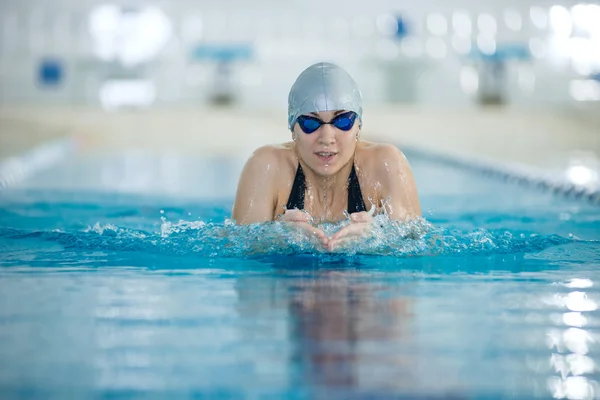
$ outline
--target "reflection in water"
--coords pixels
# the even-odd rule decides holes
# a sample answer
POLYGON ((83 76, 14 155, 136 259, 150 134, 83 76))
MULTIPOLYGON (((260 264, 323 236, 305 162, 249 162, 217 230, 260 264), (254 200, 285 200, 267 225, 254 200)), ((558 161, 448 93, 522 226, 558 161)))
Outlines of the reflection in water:
POLYGON ((296 342, 295 360, 302 370, 303 378, 311 387, 333 389, 361 389, 365 390, 408 389, 415 378, 415 356, 395 351, 397 346, 408 349, 411 342, 411 321, 410 300, 402 297, 386 298, 380 294, 385 288, 361 281, 358 273, 325 270, 299 282, 291 288, 290 309, 292 324, 292 334, 296 342))
POLYGON ((583 314, 579 312, 571 312, 567 313, 564 313, 562 317, 562 323, 569 326, 581 327, 587 324, 587 320, 585 316, 581 315, 583 314))
MULTIPOLYGON (((428 396, 434 398, 463 397, 479 393, 495 393, 501 398, 521 395, 577 399, 591 398, 598 393, 595 333, 596 292, 590 279, 564 280, 562 285, 542 278, 543 274, 503 271, 500 265, 495 271, 472 275, 459 272, 447 275, 422 276, 420 271, 428 271, 428 257, 406 259, 403 264, 388 269, 383 259, 378 266, 361 264, 362 259, 293 258, 271 259, 263 261, 274 267, 271 279, 244 277, 237 281, 238 307, 241 317, 253 312, 264 317, 276 311, 279 316, 285 315, 288 350, 288 384, 308 389, 312 398, 339 398, 404 396, 408 398, 428 396), (269 302, 256 303, 258 293, 269 293, 269 302), (549 289, 546 302, 538 302, 545 289, 549 289), (555 317, 550 313, 558 308, 562 311, 555 317), (543 355, 549 347, 552 353, 549 358, 543 355), (548 330, 548 317, 555 324, 548 330), (532 312, 540 305, 542 313, 532 312), (534 314, 541 318, 529 319, 534 314)), ((467 270, 460 259, 456 259, 457 270, 467 270)))
POLYGON ((442 399, 451 397, 486 398, 590 398, 598 393, 598 292, 594 285, 561 284, 575 273, 570 269, 537 271, 535 258, 525 257, 517 267, 489 269, 496 261, 482 256, 480 269, 457 258, 445 258, 449 272, 443 273, 424 256, 401 259, 382 258, 283 257, 258 260, 182 258, 158 260, 140 252, 112 258, 115 268, 106 267, 104 260, 83 266, 80 260, 89 260, 89 252, 72 253, 79 261, 57 267, 0 267, 0 340, 0 398, 15 398, 20 391, 39 386, 58 399, 70 397, 57 390, 79 384, 77 398, 100 396, 115 390, 133 390, 154 397, 166 398, 194 391, 199 397, 216 398, 215 387, 225 393, 221 398, 333 399, 374 398, 442 399))
MULTIPOLYGON (((410 396, 436 395, 442 398, 455 398, 460 389, 457 371, 448 367, 448 360, 439 357, 435 349, 423 349, 420 343, 418 328, 415 324, 415 279, 410 273, 403 277, 397 270, 392 281, 385 272, 357 268, 347 260, 336 263, 316 263, 312 267, 307 259, 304 266, 275 265, 275 279, 268 283, 269 287, 261 287, 265 282, 263 277, 239 279, 237 283, 239 312, 245 317, 269 314, 276 310, 287 315, 287 333, 291 348, 289 361, 290 383, 293 387, 309 388, 310 398, 354 398, 360 396, 383 398, 400 394, 410 396), (258 301, 259 293, 269 294, 258 301)), ((278 334, 262 332, 271 337, 278 334)), ((257 332, 247 332, 251 336, 257 332)))
MULTIPOLYGON (((551 355, 550 362, 554 369, 561 376, 552 376, 548 379, 547 386, 554 398, 581 399, 596 399, 600 392, 600 386, 597 381, 587 378, 596 372, 597 368, 593 359, 588 356, 590 344, 595 341, 591 333, 584 328, 589 322, 584 313, 594 311, 598 308, 597 303, 588 297, 584 291, 574 291, 565 295, 556 294, 550 304, 570 310, 562 315, 562 323, 568 327, 562 332, 555 330, 548 333, 548 346, 556 352, 551 355)), ((593 287, 593 282, 589 279, 583 279, 577 278, 561 285, 571 289, 584 289, 593 287)))

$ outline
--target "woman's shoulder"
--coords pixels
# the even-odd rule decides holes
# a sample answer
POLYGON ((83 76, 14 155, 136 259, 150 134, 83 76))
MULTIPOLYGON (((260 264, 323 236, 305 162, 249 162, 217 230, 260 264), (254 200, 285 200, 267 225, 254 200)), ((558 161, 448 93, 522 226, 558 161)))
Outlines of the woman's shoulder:
POLYGON ((293 152, 291 143, 282 143, 280 144, 271 144, 262 146, 258 148, 253 152, 251 157, 266 158, 271 158, 278 157, 283 158, 290 155, 293 152))
POLYGON ((289 165, 292 165, 295 158, 295 154, 290 143, 283 143, 281 144, 272 144, 259 147, 250 156, 246 164, 247 168, 269 171, 274 173, 289 165))
POLYGON ((357 148, 358 158, 363 166, 369 169, 373 167, 384 166, 391 163, 395 164, 405 162, 406 159, 402 151, 396 146, 389 143, 382 143, 361 141, 357 148))
POLYGON ((385 143, 364 142, 360 147, 360 151, 357 157, 356 168, 363 180, 367 182, 379 182, 383 184, 395 181, 398 176, 402 176, 411 173, 411 168, 402 150, 393 144, 385 143))

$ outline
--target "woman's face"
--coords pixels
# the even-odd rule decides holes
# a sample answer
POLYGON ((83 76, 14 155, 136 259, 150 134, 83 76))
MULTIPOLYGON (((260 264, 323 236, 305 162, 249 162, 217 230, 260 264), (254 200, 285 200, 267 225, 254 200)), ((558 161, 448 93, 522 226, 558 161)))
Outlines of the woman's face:
MULTIPOLYGON (((330 124, 323 124, 315 131, 309 134, 305 133, 300 127, 298 123, 294 124, 293 132, 296 138, 295 142, 298 156, 302 162, 310 168, 317 174, 323 176, 331 176, 335 174, 353 158, 357 142, 357 136, 359 133, 359 122, 357 117, 354 124, 350 130, 346 131, 341 130, 330 124)), ((326 111, 308 114, 328 123, 336 116, 345 112, 345 110, 340 110, 336 111, 326 111)))

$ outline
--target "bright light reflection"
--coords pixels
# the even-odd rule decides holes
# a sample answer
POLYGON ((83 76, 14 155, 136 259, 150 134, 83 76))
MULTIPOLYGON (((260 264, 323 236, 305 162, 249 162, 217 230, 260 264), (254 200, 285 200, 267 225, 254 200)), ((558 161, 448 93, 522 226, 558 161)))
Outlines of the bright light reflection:
POLYGON ((97 57, 103 60, 108 61, 115 57, 114 40, 118 33, 120 18, 120 10, 117 6, 111 5, 102 5, 94 9, 90 15, 89 28, 90 33, 95 42, 94 52, 97 57))
POLYGON ((584 165, 571 165, 567 171, 567 178, 573 183, 577 185, 587 185, 596 181, 597 179, 597 173, 588 167, 584 165))
POLYGON ((548 22, 548 16, 545 10, 538 6, 533 6, 530 10, 530 17, 533 24, 537 29, 543 30, 547 28, 548 22))
POLYGON ((427 28, 433 35, 442 36, 446 34, 448 29, 447 19, 440 13, 432 13, 427 18, 427 28))
POLYGON ((594 361, 590 357, 580 354, 569 354, 565 356, 565 361, 567 362, 571 374, 577 376, 595 372, 595 365, 594 361))
POLYGON ((89 28, 92 36, 100 36, 112 34, 118 30, 121 11, 117 6, 105 4, 94 9, 90 15, 89 28))
POLYGON ((570 48, 570 56, 571 56, 574 69, 579 73, 583 75, 591 74, 594 55, 596 50, 593 41, 580 37, 570 38, 569 44, 570 48))
MULTIPOLYGON (((132 34, 123 43, 120 57, 123 63, 127 65, 132 65, 150 60, 156 56, 169 40, 171 35, 171 25, 167 16, 159 9, 155 7, 149 7, 137 15, 125 19, 124 26, 129 25, 132 29, 132 34)), ((125 31, 130 30, 125 27, 125 31)))
POLYGON ((587 354, 589 350, 588 346, 588 342, 592 342, 594 341, 590 333, 583 329, 571 327, 564 331, 562 335, 562 339, 564 344, 568 350, 574 353, 581 354, 587 354))
POLYGON ((477 43, 480 50, 483 54, 490 55, 494 54, 496 51, 496 42, 493 36, 483 35, 485 34, 480 34, 477 39, 477 43))
MULTIPOLYGON (((596 81, 592 80, 572 80, 569 85, 569 92, 574 99, 578 101, 600 101, 600 83, 596 81)), ((573 174, 576 179, 588 179, 589 172, 584 171, 580 168, 577 168, 573 174)))
POLYGON ((549 349, 556 349, 557 351, 561 351, 562 346, 561 342, 561 338, 560 331, 556 330, 553 330, 546 333, 546 343, 549 349))
POLYGON ((569 375, 569 368, 567 364, 563 355, 557 354, 552 354, 550 358, 550 363, 554 368, 555 372, 560 373, 563 378, 569 375))
POLYGON ((567 313, 562 314, 562 322, 566 325, 580 328, 586 325, 587 325, 587 320, 585 316, 584 316, 579 312, 571 312, 567 313))
POLYGON ((577 4, 571 8, 571 14, 573 22, 576 25, 581 29, 593 34, 600 32, 600 5, 594 4, 577 4))
POLYGON ((569 288, 588 288, 593 286, 593 282, 589 279, 585 278, 574 278, 569 281, 569 282, 563 285, 569 288))
POLYGON ((479 15, 477 24, 480 31, 488 35, 493 35, 497 33, 497 24, 496 20, 492 15, 483 13, 479 15))
POLYGON ((587 28, 590 33, 594 33, 600 36, 600 24, 597 22, 600 21, 600 4, 588 4, 587 9, 587 28))
POLYGON ((138 108, 150 106, 156 99, 156 87, 152 81, 144 80, 112 80, 106 82, 101 86, 99 94, 100 101, 103 107, 108 110, 112 110, 124 107, 133 107, 138 108))
POLYGON ((103 60, 111 60, 116 59, 125 65, 131 66, 151 60, 157 55, 170 39, 172 31, 171 23, 163 11, 156 7, 148 7, 136 12, 124 12, 121 8, 111 5, 101 5, 92 10, 89 19, 89 30, 95 43, 94 50, 96 55, 103 60))
POLYGON ((548 380, 547 386, 554 398, 560 399, 564 398, 571 399, 590 399, 594 398, 594 388, 591 381, 584 377, 577 376, 575 377, 569 377, 565 379, 561 379, 557 377, 553 377, 548 380))
POLYGON ((575 4, 570 10, 572 18, 573 23, 579 27, 585 29, 587 26, 588 15, 587 10, 587 5, 583 4, 575 4))
POLYGON ((571 51, 570 42, 569 38, 562 37, 558 35, 554 35, 549 39, 550 44, 550 48, 554 57, 561 59, 569 58, 571 55, 571 51))
POLYGON ((472 24, 471 19, 467 13, 462 11, 458 11, 453 13, 452 22, 453 28, 456 34, 460 36, 470 36, 472 32, 472 24))
POLYGON ((587 311, 593 311, 597 309, 597 304, 592 300, 587 297, 586 293, 578 291, 575 291, 568 294, 568 295, 564 300, 566 306, 569 310, 578 312, 587 311))
POLYGON ((590 4, 587 9, 587 13, 586 28, 592 37, 593 36, 598 40, 600 40, 600 5, 596 4, 590 4))
POLYGON ((549 21, 552 28, 557 35, 564 37, 568 37, 571 35, 573 28, 573 24, 571 16, 569 12, 565 7, 556 5, 551 8, 549 14, 549 21))
POLYGON ((585 76, 590 74, 593 72, 593 68, 591 64, 589 63, 580 61, 572 60, 572 67, 573 69, 577 74, 585 76))

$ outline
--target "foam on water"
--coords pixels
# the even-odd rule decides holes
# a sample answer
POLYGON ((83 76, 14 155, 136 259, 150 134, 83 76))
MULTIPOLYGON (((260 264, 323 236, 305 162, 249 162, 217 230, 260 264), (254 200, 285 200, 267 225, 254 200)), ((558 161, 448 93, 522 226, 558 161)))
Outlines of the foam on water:
MULTIPOLYGON (((237 258, 278 255, 315 254, 327 253, 315 240, 293 225, 277 222, 240 226, 229 220, 222 223, 209 223, 201 221, 185 221, 171 222, 163 219, 160 230, 155 232, 98 223, 81 230, 34 230, 0 227, 0 238, 21 240, 34 238, 47 242, 59 244, 65 249, 79 249, 122 252, 135 251, 171 255, 191 255, 199 257, 237 258)), ((376 216, 371 233, 366 237, 349 243, 334 250, 334 253, 350 256, 359 255, 393 256, 397 257, 418 256, 456 256, 536 252, 552 246, 582 241, 574 237, 563 237, 556 235, 542 235, 531 232, 517 232, 499 229, 495 230, 478 229, 466 231, 450 228, 438 227, 423 219, 405 224, 391 223, 386 216, 376 216)), ((342 228, 347 222, 323 224, 319 226, 329 235, 342 228)))

